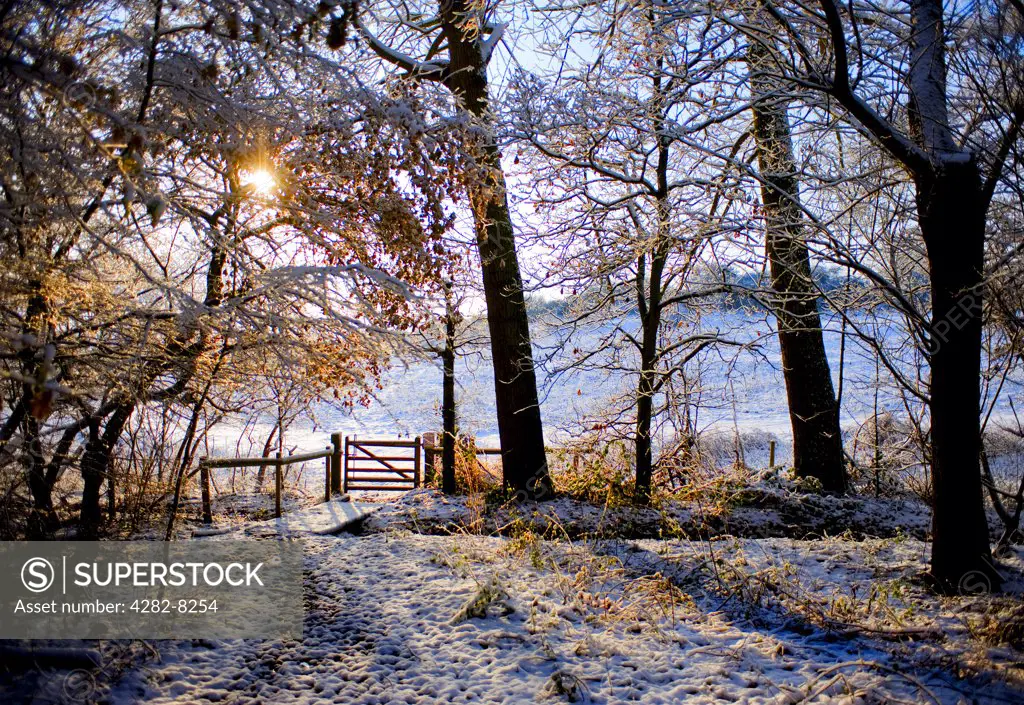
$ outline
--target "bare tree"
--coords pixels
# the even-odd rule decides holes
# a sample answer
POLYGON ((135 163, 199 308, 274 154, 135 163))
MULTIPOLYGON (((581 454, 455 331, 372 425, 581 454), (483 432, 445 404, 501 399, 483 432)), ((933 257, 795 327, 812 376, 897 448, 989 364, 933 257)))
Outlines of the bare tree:
MULTIPOLYGON (((535 238, 556 255, 544 284, 572 288, 577 295, 560 323, 564 347, 579 349, 559 371, 597 367, 635 374, 635 386, 626 405, 635 455, 635 501, 649 502, 655 466, 655 432, 658 410, 675 400, 665 394, 671 379, 704 350, 717 345, 737 344, 719 331, 705 331, 689 321, 700 302, 727 291, 713 253, 715 237, 730 206, 723 193, 738 180, 735 172, 709 148, 703 153, 689 148, 691 142, 707 136, 700 126, 690 130, 688 123, 704 109, 694 91, 730 58, 718 32, 658 25, 652 6, 607 7, 569 26, 574 51, 594 59, 578 66, 558 64, 556 81, 520 75, 512 120, 516 137, 527 148, 528 160, 522 168, 534 179, 529 206, 540 214, 535 238), (572 332, 604 321, 611 324, 598 347, 577 348, 572 332)), ((565 52, 562 34, 551 51, 565 52)), ((577 12, 571 7, 558 16, 571 19, 577 12)), ((725 141, 734 134, 729 127, 721 129, 725 141)))
POLYGON ((1019 43, 1021 20, 1018 4, 1010 13, 988 2, 944 7, 940 0, 911 0, 904 10, 820 0, 820 14, 798 4, 763 2, 786 44, 786 63, 777 70, 804 91, 832 97, 845 111, 847 117, 904 167, 915 185, 917 218, 928 259, 931 305, 929 332, 931 443, 934 489, 932 574, 941 590, 954 591, 981 575, 996 589, 1000 581, 991 559, 981 483, 980 380, 986 212, 1004 176, 1007 160, 1019 139, 1024 116, 1019 43), (951 61, 947 46, 956 39, 951 61))

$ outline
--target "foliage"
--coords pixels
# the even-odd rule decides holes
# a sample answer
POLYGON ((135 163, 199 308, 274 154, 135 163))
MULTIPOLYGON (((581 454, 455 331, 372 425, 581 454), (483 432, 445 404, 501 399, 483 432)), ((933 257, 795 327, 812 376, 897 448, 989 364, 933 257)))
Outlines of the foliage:
MULTIPOLYGON (((219 4, 57 3, 42 18, 28 2, 6 8, 4 48, 0 171, 6 203, 0 240, 3 391, 8 413, 3 429, 3 462, 15 492, 31 490, 37 531, 56 526, 51 491, 70 465, 78 462, 92 503, 100 482, 115 474, 112 456, 132 418, 169 414, 177 420, 165 432, 187 439, 173 472, 183 472, 208 425, 237 412, 260 413, 270 406, 261 388, 289 381, 297 404, 328 396, 348 406, 367 399, 394 350, 387 333, 415 326, 425 314, 414 304, 414 290, 431 291, 446 257, 439 240, 451 222, 444 208, 448 172, 460 158, 444 138, 408 116, 416 114, 401 97, 377 93, 325 56, 308 52, 281 28, 290 19, 309 20, 302 7, 270 27, 260 5, 225 14, 219 4)), ((139 490, 130 470, 125 500, 139 490)))

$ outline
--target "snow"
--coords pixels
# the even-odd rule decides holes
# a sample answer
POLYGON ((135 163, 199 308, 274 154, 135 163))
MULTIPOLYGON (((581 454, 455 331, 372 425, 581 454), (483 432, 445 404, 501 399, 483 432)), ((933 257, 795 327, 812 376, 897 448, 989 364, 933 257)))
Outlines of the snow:
POLYGON ((494 50, 500 42, 507 28, 507 23, 494 23, 488 27, 490 33, 487 39, 481 43, 481 51, 482 63, 486 66, 489 62, 493 54, 494 50))
MULTIPOLYGON (((304 542, 306 619, 302 641, 159 641, 132 653, 130 666, 102 671, 92 682, 96 698, 111 703, 342 703, 355 705, 391 703, 793 703, 1016 703, 1024 701, 1024 548, 1002 560, 1008 595, 979 592, 944 599, 931 594, 922 580, 929 551, 914 501, 799 495, 785 478, 767 472, 738 490, 752 503, 723 502, 720 521, 698 535, 647 531, 650 517, 684 517, 694 506, 665 506, 649 512, 590 505, 565 498, 537 505, 486 505, 482 498, 448 497, 426 488, 397 497, 365 496, 298 510, 277 521, 252 522, 214 540, 241 537, 304 542), (832 512, 835 526, 851 522, 858 530, 804 540, 774 519, 788 515, 803 506, 799 520, 832 512), (738 513, 747 536, 723 535, 721 530, 739 527, 738 513), (337 532, 354 516, 358 533, 337 532)), ((55 673, 39 687, 53 690, 63 674, 55 673)), ((105 643, 101 652, 119 654, 124 645, 105 643)))
MULTIPOLYGON (((700 410, 694 424, 707 439, 720 447, 714 458, 723 468, 735 459, 735 432, 741 435, 743 461, 754 468, 768 465, 768 440, 777 440, 777 463, 789 463, 791 433, 778 340, 770 318, 751 312, 720 310, 703 316, 703 328, 756 340, 760 349, 690 364, 689 374, 700 381, 700 410)), ((370 406, 343 411, 327 403, 314 404, 309 411, 316 420, 298 419, 286 433, 286 445, 304 449, 323 448, 330 432, 367 437, 412 437, 440 428, 441 371, 437 361, 410 362, 407 366, 396 360, 370 406)), ((559 353, 538 368, 542 413, 550 444, 557 445, 579 433, 579 419, 613 408, 612 396, 627 390, 636 380, 628 375, 614 376, 603 370, 588 370, 569 375, 552 374, 552 370, 568 363, 568 353, 559 353)), ((481 448, 499 445, 493 387, 493 372, 488 353, 460 355, 455 366, 461 431, 474 436, 481 448)), ((843 357, 843 427, 849 438, 874 411, 876 384, 875 350, 854 338, 848 338, 843 357)), ((254 434, 250 448, 238 443, 243 433, 240 423, 225 422, 212 429, 209 454, 243 455, 258 454, 275 421, 267 417, 254 434)), ((842 323, 837 315, 826 313, 823 320, 826 350, 830 361, 834 384, 838 389, 842 323)), ((560 329, 541 318, 531 323, 538 361, 553 354, 560 329)), ((907 410, 883 371, 878 400, 879 410, 903 419, 907 410)), ((1014 423, 1009 403, 1019 385, 1018 375, 1013 373, 993 415, 989 430, 1002 422, 1014 423)), ((594 349, 608 332, 608 325, 581 330, 568 348, 594 349)), ((906 333, 896 324, 881 322, 878 333, 887 349, 900 349, 906 333)), ((855 319, 858 325, 868 326, 868 320, 855 319)), ((902 371, 913 379, 914 373, 909 368, 902 371)), ((626 328, 637 325, 632 319, 626 328)))
POLYGON ((373 50, 379 56, 390 63, 394 64, 411 73, 420 76, 440 75, 446 68, 448 62, 421 62, 381 41, 357 18, 355 23, 361 34, 373 50))
MULTIPOLYGON (((658 509, 627 506, 598 506, 563 497, 546 502, 523 505, 482 503, 478 498, 448 497, 430 488, 410 492, 381 508, 380 512, 366 521, 368 530, 403 528, 421 533, 446 534, 467 526, 480 533, 507 533, 511 528, 524 524, 540 535, 553 538, 604 537, 652 538, 721 536, 814 538, 836 535, 886 537, 908 536, 924 540, 930 531, 931 513, 927 505, 915 497, 843 497, 794 491, 797 485, 777 471, 761 472, 752 483, 723 484, 712 491, 697 491, 694 499, 665 501, 658 509)), ((999 522, 992 517, 993 538, 998 538, 999 522)))
POLYGON ((363 520, 383 505, 377 503, 352 501, 346 495, 346 499, 338 499, 284 513, 281 517, 269 520, 249 522, 234 526, 222 527, 208 527, 196 529, 192 532, 193 537, 220 536, 234 534, 239 538, 293 538, 310 535, 325 535, 338 533, 351 525, 363 520))
POLYGON ((135 669, 106 693, 109 702, 187 703, 228 702, 307 703, 524 703, 554 701, 675 703, 684 702, 830 703, 909 702, 959 702, 964 695, 979 703, 1019 702, 1022 692, 999 669, 1021 653, 1003 647, 1004 658, 984 668, 966 666, 976 650, 946 603, 927 596, 907 578, 922 568, 926 546, 914 540, 812 543, 789 539, 712 541, 706 545, 677 541, 571 543, 472 536, 432 536, 390 532, 365 536, 307 537, 307 619, 303 641, 162 642, 159 660, 135 669), (942 636, 895 642, 864 635, 842 637, 771 605, 759 605, 715 586, 715 571, 708 566, 715 558, 763 571, 765 565, 787 565, 809 592, 832 600, 883 580, 905 581, 905 592, 883 600, 889 605, 913 604, 908 619, 941 631, 942 636), (947 659, 961 659, 971 674, 963 679, 946 666, 947 659))

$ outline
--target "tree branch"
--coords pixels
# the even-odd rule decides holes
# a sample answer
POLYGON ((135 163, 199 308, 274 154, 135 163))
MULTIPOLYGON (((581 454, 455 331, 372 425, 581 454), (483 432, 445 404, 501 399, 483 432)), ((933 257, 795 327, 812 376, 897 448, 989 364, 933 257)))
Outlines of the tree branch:
POLYGON ((421 62, 385 44, 366 28, 359 18, 355 23, 361 34, 375 54, 382 59, 405 70, 417 78, 440 82, 444 82, 449 77, 449 69, 448 62, 421 62))
MULTIPOLYGON (((1001 141, 988 175, 983 186, 982 194, 983 202, 986 208, 991 201, 996 187, 1002 175, 1008 155, 1019 136, 1024 122, 1024 100, 1016 106, 1016 107, 1010 124, 1001 141)), ((1022 9, 1022 18, 1024 18, 1024 9, 1022 9)))
POLYGON ((867 104, 854 94, 850 83, 849 68, 844 29, 838 7, 833 0, 820 0, 830 35, 835 64, 834 76, 828 83, 829 93, 889 151, 888 152, 914 174, 925 174, 931 170, 931 163, 928 155, 867 104))

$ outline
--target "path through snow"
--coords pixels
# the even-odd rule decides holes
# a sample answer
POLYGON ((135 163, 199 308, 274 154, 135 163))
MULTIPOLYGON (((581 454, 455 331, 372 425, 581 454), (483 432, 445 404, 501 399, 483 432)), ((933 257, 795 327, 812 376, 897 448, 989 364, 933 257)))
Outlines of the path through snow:
MULTIPOLYGON (((306 620, 304 641, 163 642, 159 660, 140 667, 106 693, 112 703, 435 703, 629 702, 662 703, 929 702, 933 695, 939 702, 1020 703, 1023 692, 984 675, 961 681, 939 659, 921 663, 874 640, 838 638, 803 622, 695 590, 691 596, 670 585, 660 574, 700 571, 708 548, 681 542, 646 542, 636 544, 571 544, 519 539, 425 536, 404 532, 307 538, 306 620), (478 615, 458 621, 459 612, 478 615)), ((874 546, 872 560, 854 559, 837 579, 868 581, 879 569, 885 575, 918 569, 926 546, 913 540, 874 546)), ((802 542, 778 539, 770 547, 788 559, 805 555, 815 568, 808 581, 829 579, 828 561, 802 542)), ((736 542, 724 539, 709 548, 736 553, 736 542)), ((762 553, 756 540, 748 540, 747 553, 762 553)))
POLYGON ((281 517, 262 521, 253 521, 221 528, 203 528, 192 531, 192 535, 197 538, 212 536, 228 536, 236 538, 293 538, 310 535, 324 535, 335 534, 354 524, 358 523, 383 506, 381 503, 336 500, 308 506, 285 513, 281 517))

